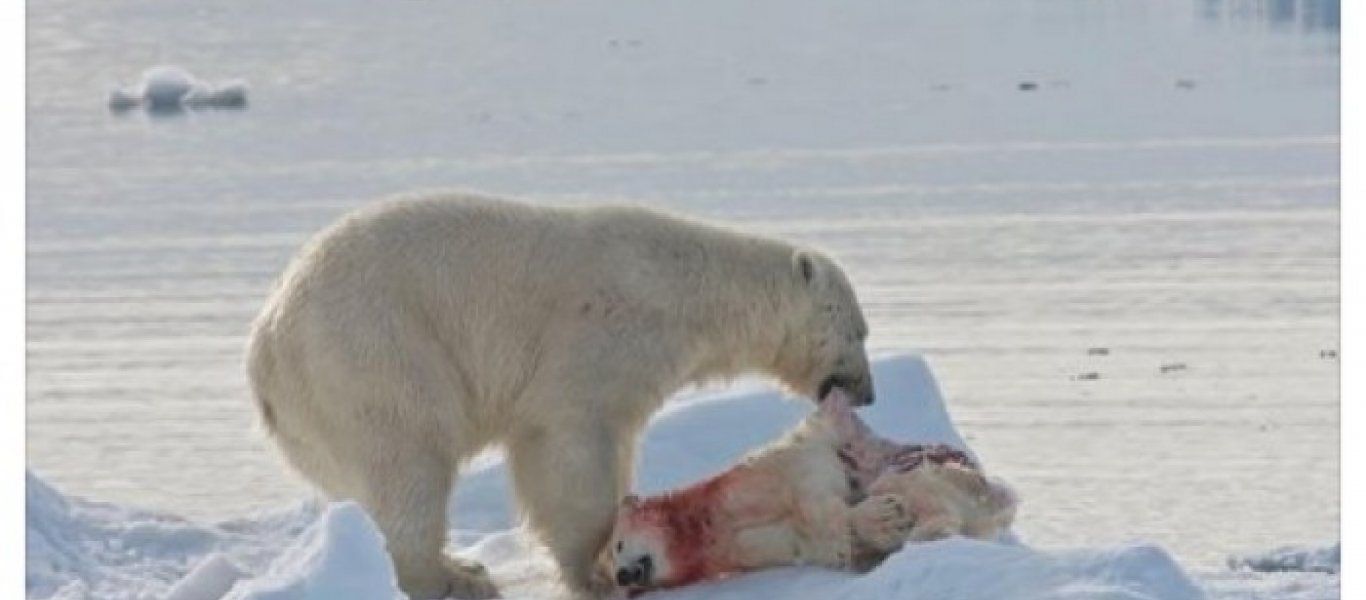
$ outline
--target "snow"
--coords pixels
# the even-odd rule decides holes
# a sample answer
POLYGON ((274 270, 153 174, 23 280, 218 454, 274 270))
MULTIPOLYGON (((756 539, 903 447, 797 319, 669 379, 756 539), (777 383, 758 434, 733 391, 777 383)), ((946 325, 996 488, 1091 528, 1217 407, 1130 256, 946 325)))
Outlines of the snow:
POLYGON ((317 523, 304 533, 270 568, 267 574, 236 586, 225 596, 225 600, 328 600, 345 597, 387 599, 402 595, 397 589, 393 566, 385 550, 384 538, 363 509, 352 501, 331 504, 317 523))
MULTIPOLYGON (((343 501, 322 506, 306 502, 232 521, 201 525, 176 517, 63 496, 31 472, 27 478, 27 596, 31 599, 305 600, 343 598, 399 598, 382 537, 359 505, 343 501)), ((993 543, 958 538, 906 547, 868 574, 858 575, 801 567, 777 569, 657 594, 661 600, 770 597, 802 599, 988 599, 995 600, 1263 598, 1321 600, 1337 597, 1338 575, 1331 573, 1261 573, 1243 569, 1205 574, 1197 580, 1160 546, 1139 542, 1110 542, 1091 548, 1039 549, 1017 541, 993 543)), ((676 398, 655 420, 645 440, 639 475, 639 489, 648 493, 687 482, 724 467, 751 447, 767 442, 802 417, 810 406, 749 381, 723 391, 694 391, 676 398)), ((496 457, 481 460, 453 498, 454 539, 462 555, 484 562, 509 598, 563 597, 547 554, 526 535, 507 506, 506 475, 496 457)), ((878 402, 861 413, 878 432, 896 439, 940 442, 968 449, 952 419, 927 364, 918 356, 894 355, 875 359, 878 402)), ((1298 565, 1308 571, 1336 561, 1337 547, 1322 550, 1274 551, 1247 564, 1298 565)), ((1025 497, 1018 520, 1030 519, 1031 501, 1025 497)), ((1009 481, 1011 473, 993 472, 1009 481)))
POLYGON ((244 81, 233 80, 215 84, 198 79, 187 70, 173 65, 161 65, 147 69, 142 75, 140 82, 133 87, 111 90, 107 104, 112 111, 125 111, 141 106, 152 112, 177 112, 187 108, 243 108, 247 101, 247 87, 244 81))
POLYGON ((197 600, 205 598, 221 598, 231 590, 234 583, 246 575, 238 566, 220 554, 210 555, 170 589, 163 600, 197 600))
POLYGON ((226 521, 211 525, 193 523, 178 517, 63 496, 30 471, 26 478, 26 591, 29 598, 137 600, 169 594, 172 584, 195 568, 193 576, 180 587, 182 595, 212 587, 212 580, 229 577, 229 569, 260 568, 276 556, 310 524, 317 519, 318 509, 313 502, 304 502, 244 520, 226 521), (211 564, 215 559, 226 564, 211 564))

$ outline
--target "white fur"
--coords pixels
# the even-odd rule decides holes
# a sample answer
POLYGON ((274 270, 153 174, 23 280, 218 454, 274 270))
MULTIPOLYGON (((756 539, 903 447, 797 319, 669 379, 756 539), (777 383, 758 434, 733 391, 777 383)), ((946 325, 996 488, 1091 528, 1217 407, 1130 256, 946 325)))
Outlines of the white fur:
POLYGON ((928 462, 909 472, 889 474, 882 477, 868 489, 871 496, 889 496, 902 498, 908 510, 915 515, 914 525, 905 536, 906 541, 914 542, 938 539, 954 535, 961 535, 983 539, 991 539, 1010 525, 1014 518, 1017 501, 1012 490, 1001 480, 985 477, 978 471, 951 464, 939 465, 928 462))
POLYGON ((611 588, 595 567, 594 558, 609 536, 617 501, 629 488, 638 433, 667 396, 686 385, 750 372, 767 374, 798 393, 813 397, 822 381, 835 374, 855 393, 872 390, 863 341, 867 329, 848 281, 834 262, 812 251, 642 209, 615 207, 572 209, 541 207, 451 192, 394 200, 354 212, 311 240, 289 266, 254 324, 247 365, 262 419, 291 465, 331 496, 358 500, 371 513, 387 538, 402 589, 416 600, 441 596, 484 597, 496 593, 481 568, 443 558, 446 502, 460 463, 492 443, 506 447, 519 501, 573 589, 589 594, 611 588))

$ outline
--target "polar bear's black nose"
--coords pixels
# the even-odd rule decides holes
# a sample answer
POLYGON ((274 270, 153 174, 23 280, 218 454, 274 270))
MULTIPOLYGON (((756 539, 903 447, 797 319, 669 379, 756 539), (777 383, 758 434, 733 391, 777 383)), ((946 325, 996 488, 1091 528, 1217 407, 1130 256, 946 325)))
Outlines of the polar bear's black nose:
POLYGON ((853 398, 853 403, 857 406, 868 406, 874 404, 875 398, 874 387, 870 376, 867 375, 849 379, 850 383, 849 386, 844 388, 853 398))
POLYGON ((818 387, 817 394, 817 403, 824 399, 833 389, 839 388, 850 396, 850 402, 855 406, 867 406, 873 404, 875 400, 875 396, 870 376, 848 376, 832 375, 824 380, 818 387))

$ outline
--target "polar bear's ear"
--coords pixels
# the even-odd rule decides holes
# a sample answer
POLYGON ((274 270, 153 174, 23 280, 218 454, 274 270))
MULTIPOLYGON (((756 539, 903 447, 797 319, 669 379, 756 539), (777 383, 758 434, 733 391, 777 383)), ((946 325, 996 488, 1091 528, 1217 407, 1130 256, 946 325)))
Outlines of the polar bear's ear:
POLYGON ((801 278, 804 283, 810 283, 814 280, 816 268, 812 257, 808 251, 798 250, 793 255, 793 264, 794 270, 801 278))

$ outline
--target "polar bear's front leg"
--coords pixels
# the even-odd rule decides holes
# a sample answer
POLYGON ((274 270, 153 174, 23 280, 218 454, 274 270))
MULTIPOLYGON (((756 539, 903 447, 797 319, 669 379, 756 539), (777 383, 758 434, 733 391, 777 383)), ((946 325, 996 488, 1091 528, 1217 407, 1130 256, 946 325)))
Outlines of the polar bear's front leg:
POLYGON ((616 592, 616 585, 597 559, 610 538, 619 498, 624 492, 619 489, 619 460, 630 460, 621 456, 618 445, 603 425, 571 419, 551 426, 528 427, 514 436, 508 448, 509 461, 518 498, 529 519, 529 524, 548 548, 559 566, 564 582, 578 598, 604 598, 616 592))

